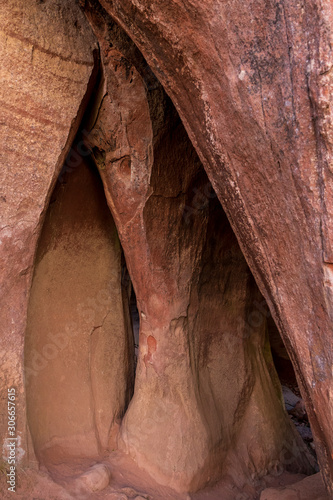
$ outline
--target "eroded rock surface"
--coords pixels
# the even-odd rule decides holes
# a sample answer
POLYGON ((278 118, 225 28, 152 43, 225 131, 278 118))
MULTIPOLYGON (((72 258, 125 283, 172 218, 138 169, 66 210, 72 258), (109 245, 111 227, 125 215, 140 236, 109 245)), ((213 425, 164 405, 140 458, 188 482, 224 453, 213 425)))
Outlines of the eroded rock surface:
POLYGON ((329 500, 320 473, 317 474, 304 479, 292 485, 282 488, 277 489, 273 488, 269 488, 263 491, 260 496, 260 500, 329 500))
MULTIPOLYGON (((7 388, 16 387, 17 428, 22 453, 18 454, 20 461, 28 458, 27 452, 23 355, 27 308, 32 272, 33 260, 44 211, 53 186, 80 124, 91 86, 89 82, 92 76, 94 63, 93 51, 97 49, 96 42, 85 18, 75 2, 52 0, 46 3, 29 1, 11 0, 0 4, 0 16, 1 85, 0 94, 1 119, 0 226, 1 307, 0 312, 1 331, 0 340, 1 374, 3 394, 7 393, 7 388)), ((5 395, 1 399, 1 427, 0 434, 3 440, 7 437, 7 399, 5 395)))
MULTIPOLYGON (((297 376, 308 411, 325 482, 333 495, 332 388, 332 218, 331 122, 330 3, 317 1, 306 4, 289 2, 179 1, 102 0, 104 7, 133 38, 177 107, 182 123, 141 53, 95 0, 81 1, 95 37, 76 2, 9 0, 0 10, 3 63, 2 106, 4 155, 0 196, 1 210, 1 375, 5 388, 16 386, 20 455, 34 461, 33 445, 39 460, 66 459, 78 453, 88 457, 106 450, 118 435, 116 421, 126 409, 130 391, 133 356, 128 339, 129 315, 126 306, 129 288, 120 290, 120 250, 114 223, 99 228, 97 212, 89 213, 89 174, 75 172, 83 197, 75 209, 77 218, 66 219, 71 201, 51 232, 48 217, 58 205, 46 207, 91 95, 86 140, 99 170, 135 290, 140 316, 140 343, 134 396, 120 426, 119 446, 160 482, 182 491, 195 490, 222 477, 237 494, 256 499, 263 475, 284 470, 313 472, 313 461, 286 415, 268 341, 269 315, 263 293, 282 335, 297 376), (45 348, 46 331, 60 323, 62 331, 72 313, 79 330, 58 356, 49 358, 37 378, 31 373, 33 353, 45 348), (102 311, 95 304, 89 321, 69 304, 85 303, 91 289, 94 300, 105 284, 110 292, 102 311), (26 382, 24 386, 23 353, 29 295, 30 301, 26 342, 26 382), (32 445, 26 445, 26 387, 32 445), (58 238, 61 226, 68 229, 68 238, 58 238), (46 248, 51 248, 56 258, 48 260, 46 248), (45 218, 39 249, 36 244, 45 218), (35 255, 35 279, 30 290, 35 255), (71 294, 62 286, 69 279, 71 294), (117 331, 114 349, 110 334, 117 331), (117 305, 111 315, 110 300, 117 305), (64 375, 68 385, 61 386, 64 375)), ((6 400, 1 401, 1 435, 6 436, 6 400)))
POLYGON ((104 183, 107 199, 117 227, 136 294, 140 316, 140 348, 134 395, 121 427, 121 446, 158 481, 182 491, 195 490, 223 475, 229 475, 238 486, 250 484, 263 473, 285 467, 310 472, 312 468, 311 461, 283 408, 281 392, 267 342, 266 318, 256 305, 264 302, 254 281, 224 213, 178 118, 170 103, 164 97, 158 105, 159 112, 150 113, 152 98, 147 99, 141 71, 114 46, 110 49, 104 39, 105 33, 98 24, 97 34, 104 33, 100 40, 104 79, 104 90, 95 124, 87 139, 104 183), (260 317, 253 322, 252 313, 260 317))
POLYGON ((138 46, 175 104, 227 215, 258 284, 269 305, 291 357, 308 411, 325 480, 333 496, 333 458, 332 423, 333 419, 332 326, 332 167, 332 4, 326 1, 305 2, 253 1, 249 3, 230 1, 186 2, 155 0, 151 2, 138 1, 102 0, 106 10, 121 24, 138 46))
POLYGON ((62 173, 52 196, 39 241, 34 274, 30 296, 25 344, 25 368, 28 422, 36 454, 41 462, 60 462, 71 457, 94 457, 108 449, 114 426, 118 425, 126 409, 133 391, 134 359, 133 335, 127 327, 125 313, 129 306, 123 299, 121 280, 121 249, 116 229, 106 202, 101 181, 98 174, 87 157, 80 157, 79 152, 83 145, 82 138, 71 152, 66 162, 73 167, 62 173))

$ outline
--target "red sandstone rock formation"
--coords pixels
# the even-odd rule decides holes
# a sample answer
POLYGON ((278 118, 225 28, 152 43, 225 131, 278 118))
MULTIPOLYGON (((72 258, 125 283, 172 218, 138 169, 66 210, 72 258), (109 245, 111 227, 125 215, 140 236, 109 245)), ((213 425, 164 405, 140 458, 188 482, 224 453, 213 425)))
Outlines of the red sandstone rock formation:
POLYGON ((160 482, 182 490, 195 490, 222 476, 229 475, 239 487, 262 474, 262 470, 270 472, 283 464, 285 455, 290 449, 289 467, 301 466, 298 439, 281 407, 281 391, 276 389, 276 375, 266 345, 266 321, 248 325, 248 317, 262 299, 250 277, 248 268, 219 203, 209 187, 209 183, 179 121, 160 105, 162 116, 151 118, 143 80, 135 67, 115 48, 109 49, 104 37, 100 39, 105 90, 100 97, 99 113, 88 140, 102 177, 108 202, 116 223, 135 290, 140 314, 140 351, 135 393, 121 427, 121 446, 133 456, 138 464, 147 470, 160 482), (194 207, 194 194, 207 201, 191 215, 185 208, 194 207))
POLYGON ((60 462, 71 457, 97 456, 110 447, 110 438, 124 413, 133 391, 134 360, 133 351, 133 336, 126 323, 128 304, 124 303, 121 284, 121 249, 115 226, 105 201, 102 185, 97 172, 93 171, 87 157, 81 160, 77 153, 83 146, 82 139, 71 153, 65 164, 73 164, 62 175, 52 196, 39 241, 28 311, 28 318, 25 342, 25 369, 28 423, 32 436, 35 453, 41 462, 60 462))
MULTIPOLYGON (((7 393, 7 388, 15 386, 17 394, 17 431, 20 441, 22 460, 26 462, 30 459, 27 449, 24 371, 23 355, 28 301, 37 241, 40 233, 45 211, 56 180, 82 119, 92 87, 89 82, 92 78, 94 62, 93 52, 97 50, 97 45, 86 20, 75 3, 51 1, 46 4, 13 0, 2 4, 0 10, 1 36, 1 144, 1 237, 0 257, 1 263, 1 306, 0 313, 1 333, 0 338, 2 394, 7 393)), ((7 438, 7 399, 2 395, 1 422, 1 439, 7 438)))
POLYGON ((264 1, 246 3, 230 1, 187 2, 158 0, 150 2, 136 1, 102 0, 102 4, 135 41, 173 101, 223 206, 257 282, 270 307, 293 362, 315 435, 320 463, 328 488, 333 496, 333 455, 332 290, 333 276, 332 231, 332 48, 332 5, 326 1, 303 3, 293 1, 268 3, 264 1))
MULTIPOLYGON (((120 427, 119 446, 160 482, 182 491, 195 490, 221 478, 247 498, 256 498, 264 475, 286 469, 311 473, 314 463, 284 410, 281 389, 269 350, 266 299, 292 360, 312 426, 322 473, 331 496, 333 471, 332 414, 332 238, 331 231, 332 195, 330 97, 330 4, 317 1, 310 4, 256 2, 249 4, 231 2, 101 1, 107 11, 133 39, 175 104, 183 123, 139 51, 96 1, 80 2, 92 27, 74 2, 55 0, 34 3, 12 0, 1 7, 3 147, 1 195, 1 364, 3 388, 16 386, 20 464, 31 465, 36 457, 42 464, 82 457, 102 460, 112 449, 119 419, 128 405, 134 352, 128 337, 127 290, 120 291, 121 254, 112 217, 103 210, 103 194, 86 164, 59 179, 68 183, 54 192, 58 201, 48 207, 56 181, 84 115, 84 136, 103 182, 106 199, 115 222, 137 299, 140 316, 140 347, 134 394, 120 427), (47 331, 53 336, 73 319, 79 327, 78 337, 34 376, 33 357, 37 353, 43 358, 47 331), (76 307, 85 300, 88 286, 96 299, 101 288, 109 290, 100 315, 109 318, 88 343, 86 333, 102 324, 95 315, 88 325, 76 307)), ((5 400, 1 401, 1 435, 6 439, 7 409, 5 400)))

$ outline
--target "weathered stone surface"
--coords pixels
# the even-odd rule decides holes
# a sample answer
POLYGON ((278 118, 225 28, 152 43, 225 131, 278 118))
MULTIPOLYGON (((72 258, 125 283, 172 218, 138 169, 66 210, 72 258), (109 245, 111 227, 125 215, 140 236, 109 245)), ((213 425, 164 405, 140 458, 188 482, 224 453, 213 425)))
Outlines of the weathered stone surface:
POLYGON ((1 498, 4 500, 12 500, 14 495, 15 500, 34 500, 38 499, 57 500, 74 500, 75 496, 68 492, 66 488, 54 482, 47 473, 40 470, 38 472, 27 467, 21 474, 16 488, 15 493, 7 490, 8 484, 7 485, 5 475, 0 474, 1 498))
POLYGON ((126 487, 121 489, 121 493, 127 495, 127 497, 132 498, 144 498, 140 493, 132 488, 126 487))
POLYGON ((128 498, 125 494, 119 493, 110 493, 112 494, 108 494, 108 499, 111 500, 128 500, 128 498))
POLYGON ((117 226, 136 294, 140 316, 140 347, 135 393, 121 426, 121 446, 158 481, 183 491, 196 489, 227 474, 239 486, 252 483, 255 478, 279 467, 311 471, 311 461, 283 408, 281 393, 266 338, 266 316, 257 309, 264 304, 224 213, 178 118, 170 104, 160 105, 160 113, 150 113, 143 80, 137 70, 116 47, 110 48, 100 38, 105 81, 97 119, 87 139, 101 173, 108 202, 117 226))
POLYGON ((325 488, 320 472, 318 474, 311 476, 285 488, 281 488, 277 489, 273 488, 269 488, 263 491, 260 496, 260 500, 329 500, 325 488))
POLYGON ((53 185, 77 130, 85 104, 83 99, 89 92, 89 83, 93 69, 93 52, 97 47, 87 22, 75 3, 55 0, 51 0, 46 3, 29 1, 11 0, 0 4, 0 18, 1 85, 0 92, 1 119, 0 188, 0 258, 1 280, 0 299, 1 303, 0 316, 1 329, 0 346, 2 392, 0 414, 1 450, 7 434, 7 388, 16 387, 17 428, 22 452, 17 456, 22 460, 27 458, 25 403, 25 393, 23 379, 23 354, 28 294, 31 280, 33 259, 44 210, 53 185))
POLYGON ((25 345, 25 368, 28 422, 36 454, 41 462, 59 462, 70 457, 94 457, 108 449, 114 425, 118 424, 126 409, 133 391, 134 361, 133 334, 127 329, 124 312, 128 304, 123 303, 121 280, 121 249, 116 229, 106 202, 102 184, 97 171, 89 162, 87 157, 80 158, 77 150, 82 150, 83 143, 81 138, 66 163, 73 163, 71 171, 62 173, 51 198, 39 241, 30 296, 25 345))
POLYGON ((104 489, 109 485, 110 477, 110 471, 108 467, 104 464, 97 464, 93 466, 87 471, 83 474, 77 479, 77 484, 81 483, 88 489, 93 492, 100 491, 104 489))
POLYGON ((280 2, 196 1, 188 2, 157 0, 148 3, 140 1, 101 0, 107 11, 121 24, 138 46, 174 102, 230 221, 257 282, 270 307, 293 362, 314 432, 318 454, 326 483, 333 495, 333 437, 332 286, 332 158, 332 5, 329 1, 301 2, 280 2))
MULTIPOLYGON (((94 83, 99 82, 89 120, 92 132, 87 139, 101 173, 108 204, 114 217, 136 293, 140 315, 140 348, 135 393, 121 426, 119 445, 159 481, 181 490, 194 490, 221 477, 250 498, 256 498, 260 476, 283 469, 312 471, 311 460, 286 415, 267 340, 267 310, 232 231, 178 117, 142 56, 93 0, 82 2, 101 45, 102 75, 93 70, 93 51, 98 46, 76 3, 57 0, 36 3, 11 0, 0 7, 2 53, 3 164, 0 195, 1 211, 1 359, 3 384, 17 388, 19 457, 27 456, 23 354, 23 342, 34 255, 54 183, 77 130, 94 83)), ((333 301, 331 123, 330 3, 318 0, 311 3, 214 1, 205 2, 102 0, 107 10, 129 31, 172 98, 229 219, 256 280, 271 309, 294 365, 313 428, 324 478, 332 494, 333 443, 332 438, 332 337, 333 301)), ((76 353, 74 343, 62 359, 80 399, 72 413, 65 398, 59 402, 61 389, 54 358, 45 368, 48 375, 34 388, 29 368, 35 341, 40 346, 43 321, 36 297, 46 297, 45 276, 72 278, 73 283, 82 276, 82 269, 63 266, 68 256, 66 251, 53 270, 39 268, 41 254, 37 254, 26 345, 26 374, 31 431, 38 458, 45 461, 45 447, 60 433, 62 459, 83 448, 88 455, 98 453, 118 431, 113 418, 125 409, 130 349, 117 367, 110 368, 110 338, 101 327, 91 335, 102 342, 90 347, 85 340, 76 353), (57 414, 62 406, 73 421, 61 423, 57 414), (89 388, 101 411, 97 415, 88 399, 89 388), (89 373, 87 359, 104 368, 89 373), (77 374, 69 362, 77 355, 77 374), (79 429, 79 439, 70 431, 71 424, 79 429), (52 402, 52 385, 58 394, 52 402), (40 409, 42 426, 36 421, 40 409)), ((119 276, 113 283, 118 306, 116 317, 121 322, 120 355, 124 354, 128 317, 119 305, 129 290, 119 293, 119 276)), ((1 437, 6 435, 6 401, 1 401, 1 437)), ((107 275, 89 273, 96 289, 107 279, 107 275)), ((81 243, 96 243, 95 238, 84 237, 84 221, 80 218, 81 243)), ((82 318, 74 317, 84 333, 82 318)), ((62 319, 49 301, 50 311, 62 319)), ((112 265, 120 262, 117 251, 112 265)), ((60 287, 56 299, 63 299, 60 287)), ((96 216, 90 226, 95 230, 96 216)))

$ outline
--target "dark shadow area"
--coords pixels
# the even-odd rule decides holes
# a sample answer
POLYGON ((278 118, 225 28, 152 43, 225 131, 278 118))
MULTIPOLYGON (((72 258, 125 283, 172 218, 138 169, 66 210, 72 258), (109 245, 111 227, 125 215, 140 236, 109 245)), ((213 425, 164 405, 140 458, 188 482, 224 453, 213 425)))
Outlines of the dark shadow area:
POLYGON ((137 365, 138 356, 139 344, 139 337, 140 321, 139 314, 137 306, 136 297, 133 287, 132 288, 130 300, 130 308, 132 323, 133 334, 134 338, 135 358, 135 369, 137 365))
POLYGON ((136 368, 138 359, 139 343, 139 339, 140 319, 137 304, 136 296, 133 285, 131 281, 129 273, 127 268, 124 254, 122 252, 122 286, 123 292, 127 298, 126 301, 129 305, 128 309, 129 313, 129 319, 131 331, 133 332, 134 352, 134 367, 136 371, 136 368))

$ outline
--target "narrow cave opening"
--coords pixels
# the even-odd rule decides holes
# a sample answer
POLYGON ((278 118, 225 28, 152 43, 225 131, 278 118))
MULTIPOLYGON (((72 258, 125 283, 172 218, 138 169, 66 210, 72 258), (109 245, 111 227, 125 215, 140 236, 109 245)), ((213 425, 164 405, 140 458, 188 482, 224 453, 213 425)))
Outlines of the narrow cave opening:
MULTIPOLYGON (((114 432, 127 408, 133 393, 134 383, 134 347, 132 325, 130 318, 130 296, 126 293, 121 267, 126 266, 116 227, 105 198, 104 189, 98 170, 84 146, 83 125, 75 140, 52 193, 39 240, 35 259, 33 280, 30 294, 25 342, 25 364, 28 424, 36 457, 43 464, 54 464, 73 459, 99 456, 113 446, 114 432)), ((131 301, 131 308, 135 310, 135 295, 131 301)))
MULTIPOLYGON (((270 312, 269 308, 258 287, 249 267, 247 267, 251 292, 253 299, 245 318, 245 329, 242 321, 238 322, 248 333, 251 328, 255 329, 264 326, 263 334, 266 338, 266 349, 270 351, 266 359, 267 364, 273 372, 274 386, 277 382, 282 393, 284 407, 291 421, 315 460, 314 464, 315 470, 319 470, 312 432, 308 417, 298 384, 297 379, 293 365, 279 331, 270 312)), ((229 233, 229 244, 236 239, 225 213, 203 168, 192 181, 188 194, 187 203, 182 214, 187 224, 194 225, 196 217, 201 213, 208 212, 211 220, 219 221, 219 229, 213 222, 208 223, 207 242, 207 253, 209 257, 203 267, 200 280, 206 281, 220 279, 220 285, 223 281, 223 270, 218 279, 218 266, 217 262, 213 269, 213 273, 209 274, 209 270, 214 259, 214 247, 218 247, 223 233, 229 233), (220 227, 224 227, 222 233, 220 227)), ((228 288, 233 288, 231 281, 239 279, 234 269, 230 269, 228 288)), ((239 261, 245 260, 237 243, 239 261)), ((221 252, 219 260, 224 259, 221 252)), ((240 318, 235 318, 236 324, 240 318)), ((229 265, 225 259, 225 265, 229 265)), ((225 292, 229 293, 226 287, 225 292)), ((238 335, 240 331, 238 327, 238 335)))

